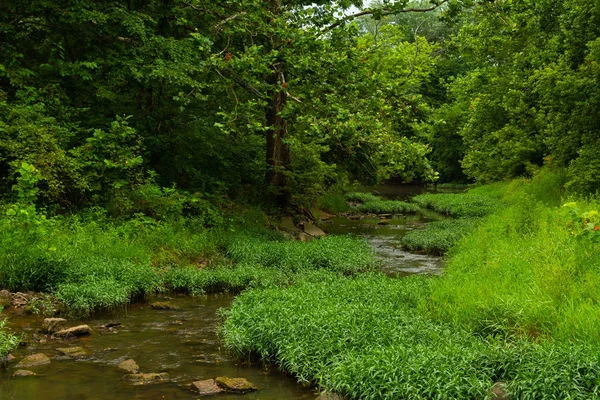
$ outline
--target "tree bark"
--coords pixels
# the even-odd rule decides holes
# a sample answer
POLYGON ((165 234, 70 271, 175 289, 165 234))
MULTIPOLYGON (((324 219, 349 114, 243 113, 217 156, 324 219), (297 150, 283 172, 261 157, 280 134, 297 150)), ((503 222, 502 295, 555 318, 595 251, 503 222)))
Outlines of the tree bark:
POLYGON ((287 101, 285 92, 278 88, 282 85, 280 81, 283 74, 283 64, 274 66, 274 70, 269 80, 273 88, 272 97, 266 111, 267 134, 266 141, 266 158, 267 165, 266 178, 266 182, 269 187, 270 202, 279 207, 284 208, 289 207, 291 194, 288 187, 289 179, 287 174, 290 163, 290 150, 289 146, 285 141, 287 134, 287 120, 280 115, 283 110, 287 101))

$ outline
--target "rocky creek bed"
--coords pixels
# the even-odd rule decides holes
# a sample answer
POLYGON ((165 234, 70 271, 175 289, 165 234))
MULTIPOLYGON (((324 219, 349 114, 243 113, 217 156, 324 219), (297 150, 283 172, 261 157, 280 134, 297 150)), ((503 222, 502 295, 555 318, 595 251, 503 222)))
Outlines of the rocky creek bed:
MULTIPOLYGON (((257 387, 259 391, 243 394, 246 399, 312 399, 316 397, 314 388, 299 385, 296 380, 277 371, 259 366, 239 365, 221 349, 216 331, 220 321, 217 309, 230 306, 233 296, 211 296, 196 298, 181 296, 166 298, 161 296, 142 303, 134 303, 124 314, 81 321, 69 320, 64 326, 72 327, 87 325, 92 329, 88 335, 71 335, 64 339, 42 332, 43 318, 35 315, 13 316, 8 309, 2 315, 9 317, 8 326, 14 331, 23 333, 26 346, 21 346, 12 353, 14 357, 6 369, 0 369, 0 400, 127 399, 196 399, 200 394, 191 390, 191 383, 219 378, 243 378, 257 387), (170 309, 150 307, 156 301, 172 305, 170 309), (128 360, 133 360, 139 369, 124 370, 128 360)), ((239 399, 240 393, 221 392, 218 399, 239 399)))

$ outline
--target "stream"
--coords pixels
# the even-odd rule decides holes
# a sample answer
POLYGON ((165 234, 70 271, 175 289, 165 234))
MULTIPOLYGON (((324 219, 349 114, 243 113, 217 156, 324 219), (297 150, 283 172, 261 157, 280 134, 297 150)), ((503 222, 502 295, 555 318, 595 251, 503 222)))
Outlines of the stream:
MULTIPOLYGON (((222 400, 243 398, 248 400, 303 399, 315 399, 317 393, 313 387, 300 385, 294 377, 283 374, 274 367, 270 368, 259 365, 240 365, 221 348, 217 333, 221 321, 216 310, 230 306, 234 296, 224 295, 211 295, 197 298, 180 295, 159 295, 128 306, 126 311, 112 317, 103 316, 82 321, 69 320, 68 326, 87 324, 93 329, 92 335, 72 340, 33 341, 30 345, 19 347, 13 353, 17 360, 34 353, 44 353, 52 359, 49 365, 32 368, 38 376, 13 378, 14 362, 7 369, 0 368, 0 400, 20 400, 169 399, 195 399, 199 397, 189 389, 191 382, 223 376, 245 378, 259 387, 259 391, 242 395, 221 394, 217 397, 222 400), (120 379, 124 374, 117 369, 117 364, 128 359, 135 359, 142 372, 169 372, 169 382, 135 386, 120 379), (92 356, 79 360, 56 360, 57 348, 82 346, 92 356), (154 310, 149 305, 152 301, 166 301, 175 306, 176 310, 154 310), (118 325, 110 329, 101 328, 110 323, 118 325)), ((414 274, 439 274, 442 266, 441 258, 409 253, 402 250, 399 241, 402 235, 440 217, 431 212, 409 216, 395 215, 384 220, 377 216, 337 216, 323 222, 323 228, 330 234, 350 234, 362 237, 372 245, 383 272, 393 277, 414 274)), ((6 309, 2 316, 8 317, 7 326, 16 332, 23 332, 29 338, 39 334, 43 317, 35 315, 14 316, 6 309)), ((388 192, 381 191, 388 199, 404 199, 416 190, 394 192, 392 187, 388 192)))

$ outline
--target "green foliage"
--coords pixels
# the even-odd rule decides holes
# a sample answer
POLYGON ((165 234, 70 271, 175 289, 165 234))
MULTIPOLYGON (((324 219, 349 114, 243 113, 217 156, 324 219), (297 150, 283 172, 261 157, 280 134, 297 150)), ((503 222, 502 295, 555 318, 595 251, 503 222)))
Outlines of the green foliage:
POLYGON ((318 199, 317 204, 317 208, 330 213, 335 214, 347 212, 350 208, 346 200, 345 196, 338 193, 331 193, 323 196, 318 199))
POLYGON ((414 204, 396 200, 372 200, 357 206, 353 208, 353 211, 363 213, 368 213, 383 214, 388 213, 392 214, 403 213, 415 213, 420 210, 419 206, 414 204))
POLYGON ((72 313, 83 315, 125 304, 135 297, 167 288, 196 294, 226 291, 237 293, 246 288, 289 284, 305 273, 315 270, 326 270, 345 275, 374 270, 375 263, 371 248, 363 241, 347 237, 329 237, 307 243, 287 241, 277 232, 266 229, 261 223, 265 223, 264 216, 252 210, 238 217, 239 224, 206 230, 204 218, 157 221, 142 215, 125 222, 111 222, 103 210, 96 209, 79 216, 48 219, 36 224, 14 218, 0 219, 0 285, 12 291, 31 290, 50 292, 67 305, 72 313))
POLYGON ((396 280, 379 275, 370 275, 349 279, 326 275, 305 279, 290 288, 271 288, 247 291, 235 300, 223 328, 223 337, 228 348, 239 357, 258 356, 268 362, 274 362, 303 381, 309 381, 353 399, 386 399, 409 398, 419 399, 486 398, 492 385, 498 380, 508 382, 508 390, 520 398, 540 398, 553 397, 576 399, 599 398, 595 381, 600 372, 596 356, 598 348, 580 344, 547 342, 539 344, 518 340, 483 339, 445 323, 434 322, 419 311, 419 304, 427 301, 430 281, 423 278, 396 280))
MULTIPOLYGON (((2 319, 0 322, 0 359, 2 359, 7 355, 15 348, 19 345, 20 339, 16 336, 7 332, 5 326, 6 320, 2 319)), ((0 312, 2 309, 0 306, 0 312)))
POLYGON ((401 238, 401 242, 404 249, 415 252, 422 252, 427 254, 442 255, 446 253, 464 237, 474 230, 479 220, 478 218, 461 218, 430 222, 422 229, 415 230, 411 231, 401 238))
POLYGON ((564 206, 556 206, 548 202, 546 190, 548 178, 508 187, 514 191, 508 198, 508 206, 487 218, 468 236, 457 244, 446 266, 444 279, 434 281, 432 308, 441 315, 485 336, 486 334, 538 336, 551 337, 560 340, 578 340, 595 343, 599 337, 596 300, 600 294, 597 290, 599 260, 598 255, 597 215, 598 205, 596 201, 569 202, 564 206), (536 197, 534 193, 542 193, 542 199, 536 197))
POLYGON ((367 192, 349 192, 344 195, 344 198, 348 201, 353 202, 364 203, 362 204, 372 201, 379 201, 380 199, 379 197, 371 193, 367 192))
POLYGON ((422 194, 415 196, 412 200, 419 205, 423 207, 432 209, 438 212, 456 217, 482 217, 498 210, 502 205, 500 198, 506 189, 506 184, 500 184, 482 186, 478 188, 471 189, 465 193, 422 194))
POLYGON ((348 275, 374 270, 376 266, 371 247, 365 241, 345 236, 329 236, 305 243, 292 241, 265 241, 241 235, 234 238, 227 247, 227 255, 238 264, 247 265, 256 265, 266 268, 272 268, 297 273, 312 270, 322 269, 348 275))

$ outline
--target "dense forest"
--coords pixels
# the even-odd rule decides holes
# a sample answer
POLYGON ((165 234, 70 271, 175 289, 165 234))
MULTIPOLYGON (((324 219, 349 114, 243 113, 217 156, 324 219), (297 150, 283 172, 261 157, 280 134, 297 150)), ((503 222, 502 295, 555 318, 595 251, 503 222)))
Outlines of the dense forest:
POLYGON ((598 145, 598 9, 594 3, 574 1, 504 1, 411 3, 386 1, 363 6, 361 2, 245 1, 131 1, 3 1, 1 7, 0 119, 0 171, 3 201, 14 202, 28 183, 36 188, 35 203, 53 213, 73 212, 89 206, 103 206, 116 216, 158 212, 152 209, 158 198, 183 196, 188 206, 196 197, 224 197, 297 209, 310 208, 321 193, 349 182, 373 183, 393 177, 405 182, 495 181, 518 176, 531 176, 545 163, 567 170, 567 188, 574 193, 594 193, 599 187, 600 165, 594 155, 598 145))
MULTIPOLYGON (((1 0, 0 5, 0 289, 40 293, 33 313, 91 316, 158 292, 239 293, 220 328, 225 347, 240 360, 258 356, 316 387, 354 399, 405 398, 600 398, 600 288, 600 157, 600 1, 562 0, 117 0, 1 0), (304 244, 294 229, 320 223, 324 215, 422 215, 428 225, 401 238, 405 251, 446 256, 442 277, 392 279, 380 273, 371 248, 357 237, 330 235, 304 244), (464 193, 422 194, 404 202, 383 199, 363 189, 386 182, 436 188, 470 188, 464 193), (292 233, 282 228, 289 219, 292 233)), ((21 340, 0 323, 0 358, 12 351, 21 340)))

